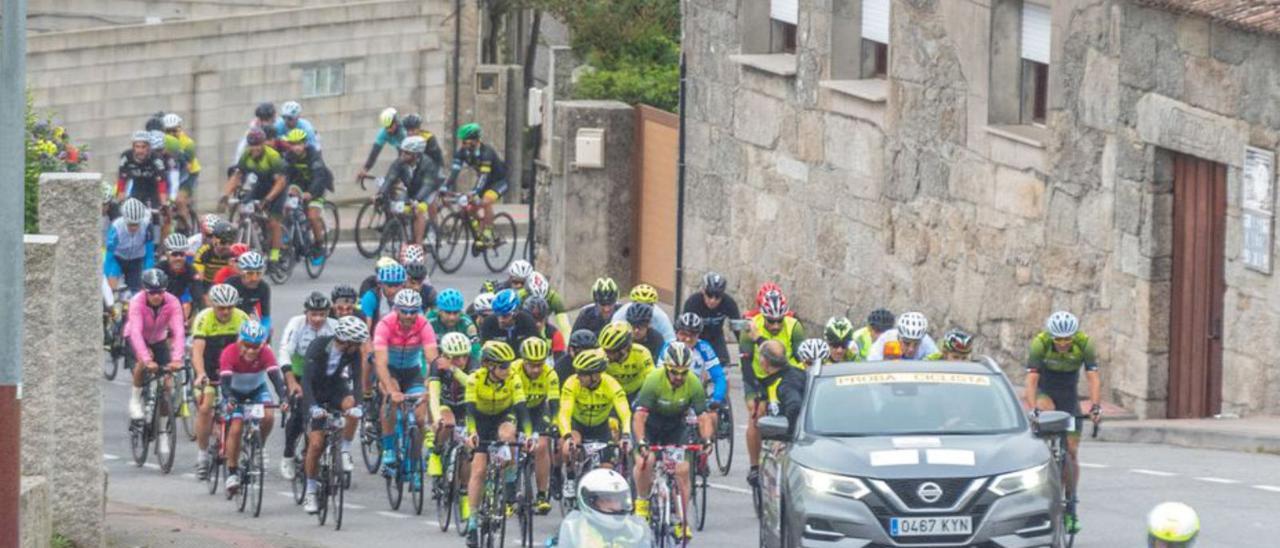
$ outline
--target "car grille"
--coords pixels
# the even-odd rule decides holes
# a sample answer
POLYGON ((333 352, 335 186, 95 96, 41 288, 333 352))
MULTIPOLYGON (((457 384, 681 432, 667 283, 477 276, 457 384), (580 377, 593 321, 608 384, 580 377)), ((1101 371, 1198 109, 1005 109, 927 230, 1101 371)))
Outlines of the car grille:
POLYGON ((907 479, 885 480, 885 482, 901 500, 911 508, 924 509, 944 509, 952 506, 975 479, 971 478, 944 478, 942 479, 907 479), (937 500, 931 503, 920 499, 918 493, 920 486, 926 483, 934 483, 942 489, 942 496, 937 500))

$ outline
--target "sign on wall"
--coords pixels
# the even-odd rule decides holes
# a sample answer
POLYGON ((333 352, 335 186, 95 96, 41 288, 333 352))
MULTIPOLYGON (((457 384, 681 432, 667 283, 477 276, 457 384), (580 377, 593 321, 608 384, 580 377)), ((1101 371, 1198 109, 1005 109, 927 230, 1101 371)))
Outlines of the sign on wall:
POLYGON ((1242 226, 1243 232, 1241 256, 1246 267, 1260 272, 1271 273, 1272 239, 1271 233, 1274 208, 1275 154, 1270 151, 1246 146, 1242 172, 1242 226))

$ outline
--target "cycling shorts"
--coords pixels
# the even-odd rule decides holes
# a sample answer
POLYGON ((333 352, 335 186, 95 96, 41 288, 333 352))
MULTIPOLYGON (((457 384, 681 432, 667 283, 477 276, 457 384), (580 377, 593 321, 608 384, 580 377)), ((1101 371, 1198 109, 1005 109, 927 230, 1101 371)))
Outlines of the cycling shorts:
POLYGON ((514 423, 516 418, 513 414, 506 412, 496 415, 486 415, 482 413, 476 413, 474 419, 475 423, 476 433, 479 439, 479 444, 474 451, 477 453, 488 453, 488 443, 499 441, 499 431, 502 424, 507 423, 514 423))
POLYGON ((509 182, 503 178, 503 180, 492 182, 488 182, 479 189, 477 194, 488 200, 496 201, 504 195, 509 188, 509 182))
POLYGON ((549 406, 545 402, 537 406, 528 409, 529 418, 531 422, 533 433, 546 434, 555 424, 554 420, 548 416, 549 406))
MULTIPOLYGON (((163 366, 171 362, 171 357, 170 348, 167 339, 153 343, 148 343, 147 347, 150 351, 154 362, 163 366)), ((135 361, 138 359, 135 354, 135 361)))
POLYGON ((389 368, 389 372, 393 382, 396 382, 401 392, 407 396, 423 395, 426 391, 425 380, 419 367, 411 367, 409 368, 389 368))
POLYGON ((1077 418, 1083 418, 1087 416, 1082 410, 1079 403, 1079 397, 1074 388, 1060 389, 1047 389, 1041 388, 1038 393, 1040 397, 1046 397, 1052 400, 1055 410, 1066 412, 1077 418))
POLYGON ((652 445, 672 445, 687 444, 689 440, 688 430, 684 414, 669 418, 650 412, 645 423, 645 432, 648 443, 652 445))
POLYGON ((198 173, 190 174, 179 183, 179 192, 188 197, 193 196, 198 183, 198 173))
POLYGON ((587 426, 575 420, 572 423, 572 429, 580 434, 583 442, 595 441, 598 442, 607 442, 612 441, 612 432, 607 421, 595 426, 587 426))
POLYGON ((262 202, 261 206, 266 213, 274 218, 279 218, 283 216, 286 192, 282 192, 271 201, 266 201, 265 198, 269 194, 271 185, 259 185, 259 188, 254 188, 255 191, 250 199, 262 202))
POLYGON ((253 390, 246 393, 239 392, 232 389, 227 390, 233 400, 237 404, 231 416, 232 419, 239 419, 243 418, 243 405, 248 404, 258 404, 269 405, 273 404, 273 399, 267 383, 263 383, 253 390))

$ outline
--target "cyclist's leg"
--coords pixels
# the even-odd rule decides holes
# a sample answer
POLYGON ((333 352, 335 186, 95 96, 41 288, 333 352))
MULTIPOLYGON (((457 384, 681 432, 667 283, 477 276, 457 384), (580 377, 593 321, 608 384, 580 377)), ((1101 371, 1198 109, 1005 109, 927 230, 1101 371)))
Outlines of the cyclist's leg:
POLYGON ((467 492, 469 501, 473 503, 480 500, 484 481, 484 477, 488 463, 488 444, 498 438, 498 432, 503 416, 497 417, 476 413, 475 419, 477 443, 472 456, 467 492))
POLYGON ((278 261, 283 238, 283 227, 282 223, 284 202, 286 193, 282 193, 273 200, 264 204, 264 208, 268 215, 267 222, 268 228, 271 238, 271 249, 269 259, 271 262, 278 261))
POLYGON ((545 435, 549 427, 545 414, 547 403, 542 404, 529 410, 530 417, 533 422, 533 431, 539 435, 539 440, 533 449, 535 464, 535 474, 536 486, 539 493, 547 492, 550 476, 551 458, 549 452, 549 438, 545 435))
POLYGON ((363 413, 363 409, 357 405, 354 397, 347 393, 341 401, 340 408, 346 417, 343 432, 342 449, 344 452, 349 451, 349 447, 354 438, 359 425, 363 413))
MULTIPOLYGON (((309 430, 307 434, 308 440, 305 457, 304 468, 308 491, 313 491, 312 483, 318 481, 318 465, 321 454, 324 449, 324 441, 327 417, 310 417, 310 410, 297 409, 294 414, 299 415, 306 413, 309 418, 308 422, 309 430)), ((321 405, 318 400, 317 405, 321 405)))
POLYGON ((255 402, 264 405, 264 415, 260 422, 260 428, 262 440, 264 446, 272 430, 274 423, 274 402, 269 389, 265 383, 257 390, 255 402))
MULTIPOLYGON (((232 413, 227 418, 228 424, 226 440, 226 464, 228 469, 234 471, 238 466, 239 453, 243 423, 243 406, 237 405, 232 413)), ((240 401, 241 398, 232 390, 232 396, 235 401, 240 401)))
MULTIPOLYGON (((393 457, 395 426, 395 417, 396 411, 389 395, 383 399, 381 423, 382 427, 382 445, 384 462, 393 457)), ((415 369, 408 369, 390 368, 389 371, 392 383, 396 384, 401 393, 406 393, 411 384, 412 380, 417 374, 415 369)))
POLYGON ((414 211, 413 234, 413 238, 412 243, 420 245, 423 240, 426 227, 426 222, 428 206, 423 202, 419 202, 415 207, 414 211))
POLYGON ((200 449, 199 457, 204 454, 208 447, 208 440, 212 426, 213 408, 216 397, 216 385, 210 384, 203 389, 203 397, 200 398, 197 407, 197 412, 195 426, 197 447, 200 449))
POLYGON ((764 413, 764 406, 760 404, 759 397, 760 393, 752 369, 749 365, 743 365, 744 402, 747 412, 747 423, 746 440, 750 465, 754 470, 758 465, 762 442, 756 423, 757 419, 764 413))
POLYGON ((311 200, 306 205, 307 210, 306 213, 312 232, 314 246, 324 246, 325 229, 323 215, 325 201, 322 193, 320 196, 313 195, 311 200))

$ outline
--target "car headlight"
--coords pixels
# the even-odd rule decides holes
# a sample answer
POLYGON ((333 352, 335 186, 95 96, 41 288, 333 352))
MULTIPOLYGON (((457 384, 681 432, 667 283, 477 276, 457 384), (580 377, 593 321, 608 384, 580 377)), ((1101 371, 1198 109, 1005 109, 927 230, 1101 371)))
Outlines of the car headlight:
POLYGON ((862 480, 854 477, 836 475, 797 466, 807 486, 814 491, 855 499, 861 499, 871 492, 862 480))
POLYGON ((1048 462, 1037 466, 997 476, 992 482, 988 489, 996 495, 1003 496, 1025 490, 1035 489, 1048 481, 1048 462))

